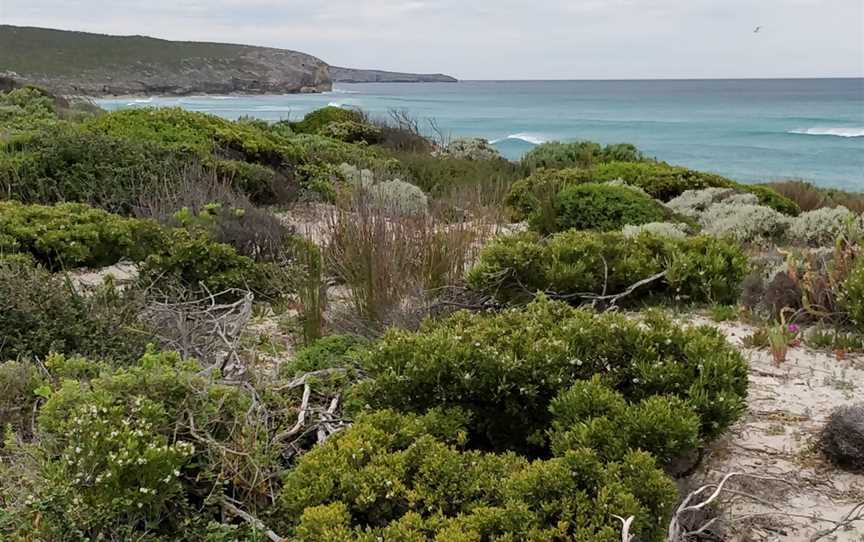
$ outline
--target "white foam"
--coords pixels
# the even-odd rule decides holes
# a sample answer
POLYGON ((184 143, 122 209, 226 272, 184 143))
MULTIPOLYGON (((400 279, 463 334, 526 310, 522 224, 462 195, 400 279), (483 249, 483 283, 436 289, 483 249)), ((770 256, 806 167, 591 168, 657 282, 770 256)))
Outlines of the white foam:
POLYGON ((509 135, 506 137, 490 141, 491 144, 497 144, 507 140, 520 140, 535 145, 540 145, 547 142, 549 139, 542 135, 527 133, 517 133, 509 135))
POLYGON ((143 99, 136 99, 131 102, 127 103, 127 106, 132 106, 141 104, 152 103, 154 98, 150 97, 149 98, 143 99))
POLYGON ((344 105, 340 102, 329 102, 328 105, 328 107, 335 107, 342 108, 343 106, 344 105))
POLYGON ((806 135, 825 136, 832 136, 848 138, 859 137, 864 137, 864 127, 814 127, 811 128, 791 130, 787 133, 794 134, 806 135))

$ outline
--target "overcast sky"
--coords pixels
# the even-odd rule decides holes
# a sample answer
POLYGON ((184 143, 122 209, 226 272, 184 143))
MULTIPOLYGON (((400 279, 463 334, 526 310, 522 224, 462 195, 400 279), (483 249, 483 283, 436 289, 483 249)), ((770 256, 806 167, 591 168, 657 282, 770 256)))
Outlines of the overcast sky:
POLYGON ((334 65, 422 72, 445 72, 464 79, 579 79, 587 78, 864 76, 864 0, 285 0, 0 0, 0 23, 70 29, 116 34, 141 34, 164 38, 242 43, 294 49, 313 54, 334 65))

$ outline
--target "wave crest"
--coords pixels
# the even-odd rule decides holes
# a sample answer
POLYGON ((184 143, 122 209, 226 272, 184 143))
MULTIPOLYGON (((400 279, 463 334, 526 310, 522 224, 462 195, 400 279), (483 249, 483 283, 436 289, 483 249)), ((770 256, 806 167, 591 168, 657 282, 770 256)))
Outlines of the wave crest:
POLYGON ((526 142, 533 145, 540 145, 549 141, 549 139, 542 135, 527 133, 515 133, 502 138, 490 141, 491 144, 497 144, 509 140, 518 140, 526 142))
POLYGON ((786 133, 792 134, 822 136, 832 136, 848 138, 860 137, 864 137, 864 127, 815 127, 811 128, 791 130, 786 133))

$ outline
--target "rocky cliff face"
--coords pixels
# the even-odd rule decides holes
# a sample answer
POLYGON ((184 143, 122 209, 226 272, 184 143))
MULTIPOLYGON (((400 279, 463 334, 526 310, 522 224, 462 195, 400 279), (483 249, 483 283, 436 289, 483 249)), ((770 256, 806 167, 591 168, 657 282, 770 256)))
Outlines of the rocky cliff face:
POLYGON ((365 70, 330 66, 330 73, 333 82, 360 83, 395 82, 408 82, 412 83, 423 82, 459 82, 456 78, 442 74, 416 74, 384 71, 380 70, 365 70))
POLYGON ((13 78, 20 83, 43 86, 58 94, 99 96, 131 94, 138 95, 158 94, 165 95, 252 93, 289 93, 326 91, 332 88, 328 65, 316 57, 295 51, 238 45, 190 42, 176 42, 138 36, 124 37, 0 25, 0 73, 13 78))

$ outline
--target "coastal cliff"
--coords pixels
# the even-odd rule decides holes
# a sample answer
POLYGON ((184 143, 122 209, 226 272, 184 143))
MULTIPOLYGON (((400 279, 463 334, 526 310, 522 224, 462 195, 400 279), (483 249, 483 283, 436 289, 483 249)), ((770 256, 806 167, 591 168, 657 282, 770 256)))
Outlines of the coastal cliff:
POLYGON ((219 43, 171 41, 143 36, 114 36, 72 31, 0 25, 0 76, 20 84, 31 84, 46 88, 59 95, 109 96, 116 95, 263 94, 310 93, 331 90, 333 81, 375 82, 456 81, 445 75, 421 75, 331 67, 321 59, 296 51, 254 46, 219 43))
POLYGON ((356 83, 378 83, 389 82, 408 83, 431 82, 448 82, 448 83, 459 82, 456 78, 443 74, 417 74, 385 71, 379 70, 365 70, 331 66, 330 72, 333 82, 356 83))
POLYGON ((134 94, 185 95, 189 94, 270 93, 316 92, 329 90, 332 85, 327 64, 313 56, 293 51, 251 46, 196 42, 176 42, 140 36, 113 36, 57 30, 0 25, 0 73, 21 83, 43 86, 59 94, 96 96, 134 94))

